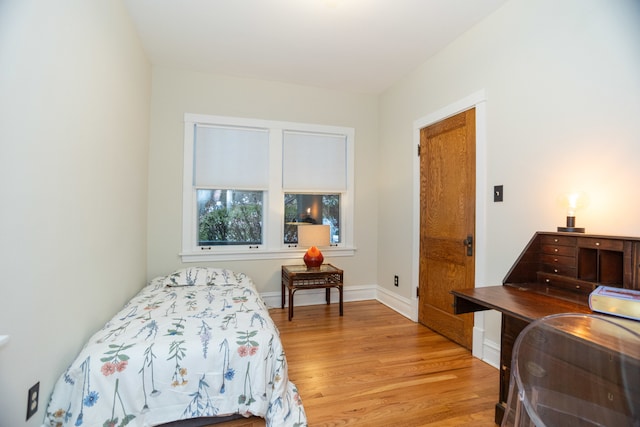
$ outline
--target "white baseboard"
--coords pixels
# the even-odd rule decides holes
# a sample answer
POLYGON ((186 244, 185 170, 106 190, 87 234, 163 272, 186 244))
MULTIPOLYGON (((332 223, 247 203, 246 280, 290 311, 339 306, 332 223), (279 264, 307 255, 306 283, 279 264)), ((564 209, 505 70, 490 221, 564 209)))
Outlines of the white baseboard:
POLYGON ((488 340, 484 340, 483 345, 483 349, 484 357, 481 359, 497 369, 500 369, 500 345, 492 341, 488 340))
MULTIPOLYGON (((417 321, 417 314, 414 313, 414 303, 410 300, 388 291, 376 285, 362 285, 345 287, 343 297, 345 302, 353 301, 376 300, 389 307, 397 312, 413 321, 417 321)), ((325 289, 312 289, 304 292, 296 292, 295 297, 295 306, 318 305, 325 304, 325 289)), ((261 293, 261 296, 269 308, 281 308, 281 294, 278 292, 261 293)), ((338 295, 337 291, 332 289, 331 298, 332 302, 338 302, 338 295)), ((285 307, 287 303, 285 300, 285 307)))
POLYGON ((376 291, 376 299, 387 306, 411 320, 417 322, 418 318, 417 313, 414 307, 416 306, 415 302, 407 298, 400 296, 381 287, 377 287, 376 291))
MULTIPOLYGON (((376 285, 364 285, 362 286, 351 286, 343 288, 343 298, 344 302, 370 300, 376 300, 376 285)), ((301 306, 325 304, 325 289, 311 289, 295 293, 295 306, 301 306)), ((281 292, 268 292, 260 294, 268 308, 281 308, 281 292)), ((337 290, 331 288, 331 302, 338 302, 339 298, 337 290)), ((285 299, 285 308, 288 303, 285 299)))
POLYGON ((491 340, 487 339, 485 336, 485 312, 476 312, 474 316, 474 322, 472 342, 472 352, 473 356, 482 360, 495 368, 499 369, 500 361, 500 345, 491 340))

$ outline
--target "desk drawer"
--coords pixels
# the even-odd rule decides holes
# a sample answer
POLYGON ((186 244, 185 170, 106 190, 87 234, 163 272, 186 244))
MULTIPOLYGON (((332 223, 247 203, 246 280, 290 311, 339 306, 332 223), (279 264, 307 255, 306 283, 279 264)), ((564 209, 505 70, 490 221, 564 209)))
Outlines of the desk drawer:
POLYGON ((551 263, 546 263, 542 265, 542 272, 553 274, 576 278, 576 273, 577 269, 576 269, 575 265, 570 265, 559 263, 555 264, 551 263))
MULTIPOLYGON (((640 399, 640 382, 636 380, 640 377, 640 360, 628 355, 624 355, 614 350, 585 341, 556 330, 537 330, 537 335, 531 335, 527 344, 535 345, 538 349, 542 348, 547 355, 555 361, 565 363, 573 369, 585 372, 615 386, 628 389, 640 399)), ((597 333, 597 330, 591 330, 590 333, 597 333)))
POLYGON ((594 238, 588 238, 578 238, 577 245, 580 247, 585 248, 598 249, 618 251, 623 251, 624 247, 624 241, 620 240, 613 240, 594 238))
MULTIPOLYGON (((519 372, 524 383, 534 386, 540 390, 552 391, 561 396, 570 396, 599 408, 630 416, 640 404, 639 383, 635 381, 640 375, 640 364, 634 359, 624 361, 618 353, 605 351, 579 341, 565 338, 557 333, 545 333, 541 331, 540 335, 525 340, 520 349, 519 372)), ((562 401, 552 402, 562 404, 562 401)))
MULTIPOLYGON (((612 382, 584 370, 578 369, 563 361, 557 359, 548 354, 534 359, 526 360, 524 364, 520 363, 520 367, 525 367, 520 371, 523 382, 536 385, 538 390, 546 390, 556 392, 558 396, 571 397, 588 405, 602 408, 629 416, 634 412, 639 399, 635 395, 630 402, 623 386, 612 382)), ((564 401, 548 402, 562 405, 564 401)))
POLYGON ((540 272, 538 275, 538 281, 543 284, 560 289, 564 289, 583 294, 588 294, 596 288, 597 284, 578 280, 563 276, 562 276, 540 272))
POLYGON ((567 236, 557 236, 544 235, 540 236, 541 245, 568 246, 575 246, 577 241, 577 237, 567 236))
POLYGON ((543 264, 547 264, 553 266, 560 266, 571 267, 576 268, 576 259, 575 257, 555 255, 548 254, 546 255, 541 255, 541 260, 543 264))
POLYGON ((540 247, 543 254, 548 254, 564 256, 575 257, 576 253, 576 250, 575 246, 548 245, 544 244, 540 247))

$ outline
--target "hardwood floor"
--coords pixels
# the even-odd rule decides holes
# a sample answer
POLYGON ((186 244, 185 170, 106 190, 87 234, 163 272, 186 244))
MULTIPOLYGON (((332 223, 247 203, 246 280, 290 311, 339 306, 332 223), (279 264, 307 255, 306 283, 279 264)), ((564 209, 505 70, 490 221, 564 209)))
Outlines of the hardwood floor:
MULTIPOLYGON (((289 375, 301 394, 310 426, 351 426, 382 427, 455 426, 494 427, 494 405, 498 396, 499 374, 497 369, 471 356, 470 352, 427 328, 411 321, 377 301, 345 302, 344 317, 339 317, 337 304, 296 307, 293 320, 287 321, 287 309, 271 309, 270 313, 280 330, 289 366, 289 375)), ((219 424, 215 427, 261 427, 266 424, 259 418, 250 418, 219 424)))

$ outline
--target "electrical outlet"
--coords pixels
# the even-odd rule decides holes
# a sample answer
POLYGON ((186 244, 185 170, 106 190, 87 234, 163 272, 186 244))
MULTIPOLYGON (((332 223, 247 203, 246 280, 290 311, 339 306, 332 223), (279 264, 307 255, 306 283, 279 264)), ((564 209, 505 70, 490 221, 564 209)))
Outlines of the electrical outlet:
POLYGON ((503 202, 503 185, 497 185, 495 186, 494 187, 494 202, 503 202))
POLYGON ((394 286, 398 287, 399 285, 399 279, 398 275, 395 275, 394 278, 394 286))
POLYGON ((26 417, 26 421, 36 413, 38 409, 39 393, 39 381, 28 390, 27 412, 26 417))

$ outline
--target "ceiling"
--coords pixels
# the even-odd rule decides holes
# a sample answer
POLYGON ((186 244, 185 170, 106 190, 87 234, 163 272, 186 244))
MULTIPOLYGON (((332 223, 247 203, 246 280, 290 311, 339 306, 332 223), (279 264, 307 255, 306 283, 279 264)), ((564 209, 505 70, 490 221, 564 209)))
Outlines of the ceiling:
POLYGON ((124 0, 147 53, 153 65, 173 67, 216 74, 276 81, 362 93, 379 93, 412 71, 423 62, 503 4, 507 0, 124 0))

